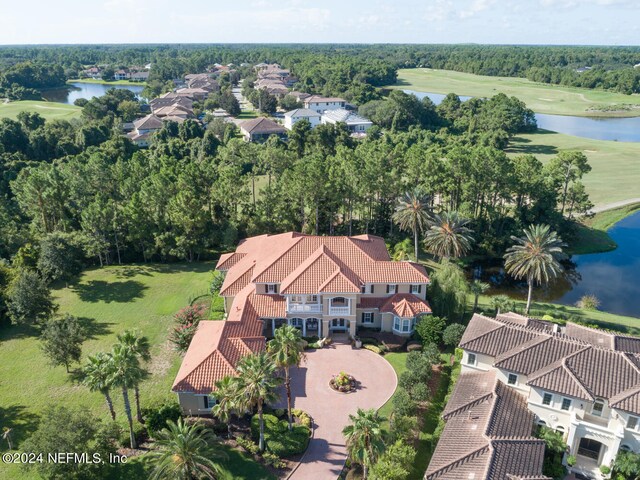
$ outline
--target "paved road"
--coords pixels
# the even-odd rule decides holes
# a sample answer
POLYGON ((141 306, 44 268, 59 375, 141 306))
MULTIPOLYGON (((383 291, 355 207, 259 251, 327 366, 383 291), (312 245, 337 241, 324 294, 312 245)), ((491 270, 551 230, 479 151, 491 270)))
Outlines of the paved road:
POLYGON ((633 198, 625 200, 597 206, 590 210, 590 213, 597 213, 617 208, 636 203, 640 203, 640 198, 633 198))
POLYGON ((379 355, 364 349, 356 350, 349 345, 336 343, 324 349, 308 352, 306 362, 292 372, 292 390, 294 394, 294 407, 308 412, 314 420, 314 435, 299 467, 290 476, 290 480, 335 480, 342 469, 346 458, 346 449, 341 430, 348 422, 348 416, 355 413, 358 408, 379 408, 390 398, 397 386, 397 377, 391 365, 379 355), (342 370, 354 376, 360 383, 360 388, 354 393, 346 394, 333 391, 328 384, 331 377, 342 370))

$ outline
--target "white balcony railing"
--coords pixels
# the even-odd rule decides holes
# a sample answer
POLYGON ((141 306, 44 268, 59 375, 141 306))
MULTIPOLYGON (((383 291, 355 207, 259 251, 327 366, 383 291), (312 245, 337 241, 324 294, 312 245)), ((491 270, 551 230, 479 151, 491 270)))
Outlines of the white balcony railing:
POLYGON ((350 306, 342 306, 338 307, 330 306, 329 309, 329 314, 332 315, 348 315, 352 312, 350 306))
POLYGON ((322 313, 322 304, 288 303, 288 312, 293 313, 322 313))

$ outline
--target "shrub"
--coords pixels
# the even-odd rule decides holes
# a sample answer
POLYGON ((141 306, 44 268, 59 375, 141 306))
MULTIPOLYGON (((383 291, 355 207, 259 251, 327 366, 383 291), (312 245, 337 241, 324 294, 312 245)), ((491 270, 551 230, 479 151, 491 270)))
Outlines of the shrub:
POLYGON ((304 349, 317 349, 321 348, 319 342, 312 342, 314 343, 310 343, 304 347, 306 348, 304 349))
POLYGON ((176 325, 172 331, 169 336, 169 340, 173 343, 176 350, 180 352, 185 352, 188 348, 195 333, 197 329, 198 324, 176 325))
POLYGON ((421 342, 417 341, 410 341, 407 346, 407 350, 408 352, 417 351, 421 351, 423 347, 421 342))
POLYGON ((285 409, 281 408, 278 408, 273 411, 273 412, 276 417, 280 418, 284 417, 285 413, 285 409))
POLYGON ((218 295, 225 278, 225 274, 222 272, 217 270, 213 272, 212 279, 210 285, 209 290, 212 295, 218 295))
POLYGON ((250 439, 243 436, 238 436, 236 439, 236 443, 247 452, 255 456, 259 451, 259 446, 254 442, 250 439))
MULTIPOLYGON (((145 441, 148 437, 148 433, 145 425, 137 423, 134 423, 133 429, 136 442, 139 445, 145 441)), ((130 445, 130 441, 129 430, 126 428, 119 431, 118 443, 122 446, 128 448, 130 445)))
POLYGON ((611 469, 609 466, 605 465, 601 465, 599 468, 601 473, 604 475, 609 475, 607 474, 611 473, 611 469))
POLYGON ((166 427, 167 420, 171 420, 175 422, 181 417, 181 407, 176 403, 166 403, 154 408, 147 408, 143 409, 143 419, 144 417, 146 427, 150 435, 153 436, 162 429, 166 427))
POLYGON ((370 337, 361 337, 360 339, 363 345, 378 345, 378 343, 377 339, 370 337))
POLYGON ((446 325, 446 319, 432 315, 423 315, 418 321, 416 325, 416 332, 425 345, 430 343, 437 344, 441 343, 442 335, 446 325))
POLYGON ((420 383, 416 385, 411 389, 411 395, 414 400, 420 402, 424 402, 428 400, 430 396, 430 391, 426 383, 420 383))
POLYGON ((443 343, 448 346, 454 346, 454 347, 458 345, 463 335, 466 328, 463 324, 454 323, 446 327, 443 333, 443 343))
POLYGON ((403 480, 407 479, 410 473, 411 467, 415 459, 416 453, 415 449, 411 446, 406 444, 399 439, 387 449, 373 466, 371 470, 371 480, 403 480))
POLYGON ((566 461, 569 466, 573 466, 576 464, 577 460, 575 456, 571 455, 567 457, 566 461))
POLYGON ((600 305, 600 300, 596 296, 592 294, 588 294, 581 297, 576 304, 577 307, 586 310, 597 310, 600 305))
POLYGON ((275 454, 267 451, 263 453, 262 457, 267 465, 273 466, 274 468, 281 469, 286 467, 286 463, 275 454))
POLYGON ((302 337, 302 339, 309 343, 315 343, 319 341, 319 337, 316 335, 312 336, 310 336, 302 337))
POLYGON ((197 324, 204 316, 206 312, 206 306, 202 304, 196 304, 194 305, 189 305, 185 307, 175 314, 174 317, 175 321, 180 325, 186 325, 197 324))
MULTIPOLYGON (((288 428, 288 423, 286 419, 280 420, 273 415, 264 414, 265 430, 265 439, 266 449, 270 452, 280 457, 286 457, 298 454, 305 451, 309 441, 310 429, 303 425, 298 424, 294 425, 291 432, 288 428)), ((251 430, 253 439, 257 439, 259 435, 259 419, 258 415, 254 415, 251 421, 251 430)))
POLYGON ((374 345, 363 345, 363 348, 371 351, 377 354, 382 354, 382 351, 378 346, 374 345))
POLYGON ((392 416, 390 424, 391 428, 391 437, 393 441, 398 440, 408 441, 413 439, 418 428, 418 419, 415 417, 396 415, 392 416))
POLYGON ((392 402, 395 415, 402 416, 413 416, 416 411, 416 403, 412 399, 407 391, 403 388, 399 387, 393 397, 392 402))

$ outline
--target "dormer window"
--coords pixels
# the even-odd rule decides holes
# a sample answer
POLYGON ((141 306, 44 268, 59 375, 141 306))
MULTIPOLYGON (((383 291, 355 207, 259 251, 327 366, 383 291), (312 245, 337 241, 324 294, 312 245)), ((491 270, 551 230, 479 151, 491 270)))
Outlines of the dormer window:
POLYGON ((266 284, 266 293, 269 294, 277 294, 278 292, 277 284, 266 284))

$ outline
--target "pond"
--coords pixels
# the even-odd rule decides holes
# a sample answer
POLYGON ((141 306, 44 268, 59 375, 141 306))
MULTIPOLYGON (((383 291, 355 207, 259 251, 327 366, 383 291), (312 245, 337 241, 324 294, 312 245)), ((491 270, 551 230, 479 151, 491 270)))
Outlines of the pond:
MULTIPOLYGON (((558 303, 566 305, 574 305, 583 295, 592 294, 600 300, 600 310, 623 315, 640 317, 640 307, 638 283, 638 275, 640 268, 640 211, 622 220, 609 230, 609 234, 618 245, 616 250, 605 253, 573 256, 571 260, 573 265, 566 272, 565 277, 546 288, 535 288, 534 293, 534 300, 558 303)), ((501 264, 483 266, 481 278, 493 284, 488 295, 507 294, 513 298, 526 299, 526 285, 513 282, 509 277, 505 276, 501 264)))
MULTIPOLYGON (((584 117, 555 115, 536 113, 538 127, 543 129, 574 136, 599 140, 627 142, 640 142, 640 117, 622 118, 584 117)), ((404 90, 405 93, 413 94, 421 99, 427 96, 437 105, 446 97, 442 94, 419 92, 411 90, 404 90)), ((460 96, 461 100, 465 101, 472 97, 460 96)))
POLYGON ((144 88, 144 86, 130 85, 119 85, 101 84, 74 82, 65 87, 46 90, 42 92, 42 96, 48 101, 67 104, 73 104, 78 98, 84 98, 88 100, 94 97, 99 97, 104 95, 108 89, 112 88, 119 89, 127 89, 139 96, 144 88))

